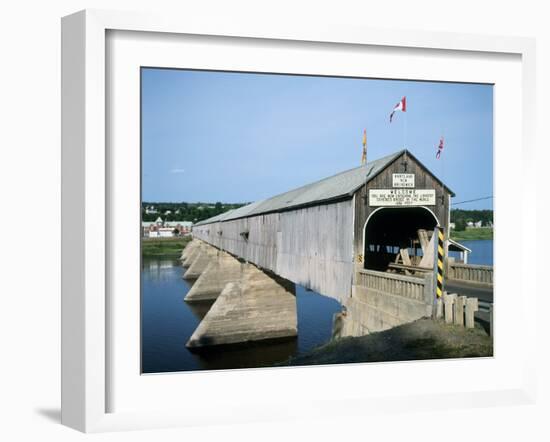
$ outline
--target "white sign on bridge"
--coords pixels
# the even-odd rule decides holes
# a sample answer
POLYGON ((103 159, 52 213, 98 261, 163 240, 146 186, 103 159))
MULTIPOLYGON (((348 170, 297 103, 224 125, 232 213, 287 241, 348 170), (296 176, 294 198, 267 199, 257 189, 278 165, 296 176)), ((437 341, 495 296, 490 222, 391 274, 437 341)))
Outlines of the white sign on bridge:
POLYGON ((435 205, 435 189, 369 189, 369 206, 416 206, 435 205))
POLYGON ((393 173, 392 176, 392 186, 395 188, 415 188, 415 175, 411 173, 393 173))

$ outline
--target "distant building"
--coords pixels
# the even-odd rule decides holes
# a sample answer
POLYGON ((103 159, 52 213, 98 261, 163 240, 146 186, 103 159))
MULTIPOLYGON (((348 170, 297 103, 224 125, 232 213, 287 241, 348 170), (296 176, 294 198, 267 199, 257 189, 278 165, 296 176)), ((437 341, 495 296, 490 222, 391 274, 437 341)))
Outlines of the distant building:
POLYGON ((193 223, 189 221, 163 221, 161 217, 159 217, 154 221, 150 222, 142 221, 142 237, 168 237, 185 235, 190 233, 192 229, 193 223))
MULTIPOLYGON (((482 228, 483 226, 483 222, 484 221, 480 220, 475 222, 471 221, 468 221, 465 225, 469 228, 477 229, 478 228, 482 228)), ((489 222, 485 225, 492 227, 492 223, 490 222, 489 222)))
POLYGON ((158 212, 155 208, 154 206, 147 206, 145 209, 145 213, 148 214, 157 214, 158 212))
POLYGON ((451 229, 455 229, 456 227, 454 222, 450 222, 449 224, 449 228, 451 229))
POLYGON ((155 232, 157 237, 171 237, 175 236, 174 231, 174 229, 167 227, 160 227, 162 228, 158 228, 157 232, 155 232))
POLYGON ((191 232, 193 224, 192 222, 188 221, 166 221, 164 224, 165 227, 170 227, 173 229, 177 229, 180 235, 186 234, 191 232))
POLYGON ((149 222, 142 222, 141 231, 142 229, 142 237, 148 237, 150 236, 149 232, 154 231, 156 227, 156 223, 152 221, 147 221, 149 222))

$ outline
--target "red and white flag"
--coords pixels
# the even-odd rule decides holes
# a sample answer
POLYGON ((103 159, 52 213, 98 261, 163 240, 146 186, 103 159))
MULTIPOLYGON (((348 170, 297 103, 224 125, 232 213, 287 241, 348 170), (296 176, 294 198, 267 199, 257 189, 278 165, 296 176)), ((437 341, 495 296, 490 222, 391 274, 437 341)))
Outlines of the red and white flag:
POLYGON ((395 106, 390 115, 390 123, 392 122, 393 116, 396 111, 399 111, 406 112, 406 97, 404 96, 395 106))
POLYGON ((440 139, 439 145, 438 148, 436 155, 436 159, 440 159, 441 154, 444 148, 444 139, 443 135, 440 139))

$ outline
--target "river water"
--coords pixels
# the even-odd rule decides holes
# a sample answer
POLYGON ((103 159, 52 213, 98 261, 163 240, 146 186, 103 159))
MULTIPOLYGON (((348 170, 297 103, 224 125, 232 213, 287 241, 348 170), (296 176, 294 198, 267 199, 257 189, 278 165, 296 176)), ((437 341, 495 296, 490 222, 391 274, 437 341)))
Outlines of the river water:
POLYGON ((141 301, 142 355, 142 373, 148 373, 258 367, 272 366, 329 341, 331 336, 333 315, 341 309, 340 304, 336 301, 307 290, 300 286, 296 286, 298 325, 298 337, 282 342, 259 343, 232 347, 226 347, 198 353, 192 353, 186 348, 185 344, 211 306, 209 303, 189 304, 183 301, 186 294, 191 287, 190 283, 182 279, 183 270, 178 260, 166 259, 144 259, 142 263, 141 280, 142 297, 141 301))
MULTIPOLYGON (((468 262, 469 264, 488 265, 493 265, 493 240, 475 240, 471 241, 461 241, 459 242, 473 251, 469 255, 468 262)), ((458 253, 452 253, 451 251, 450 256, 454 256, 458 259, 458 253)))

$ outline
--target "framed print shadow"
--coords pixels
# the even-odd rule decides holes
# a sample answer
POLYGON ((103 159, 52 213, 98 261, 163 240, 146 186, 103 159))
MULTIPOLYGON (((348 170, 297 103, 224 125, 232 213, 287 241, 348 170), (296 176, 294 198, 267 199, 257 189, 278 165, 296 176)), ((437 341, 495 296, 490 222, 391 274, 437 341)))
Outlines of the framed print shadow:
MULTIPOLYGON (((506 258, 512 237, 521 243, 536 194, 506 178, 526 173, 533 161, 532 103, 534 99, 534 43, 529 39, 371 30, 254 27, 242 22, 215 28, 206 21, 103 11, 85 11, 63 18, 62 151, 62 423, 85 432, 264 420, 276 418, 360 414, 382 409, 391 412, 411 404, 429 409, 468 407, 473 398, 481 405, 532 402, 535 375, 529 344, 535 325, 519 314, 534 286, 531 278, 517 278, 518 266, 506 258), (457 382, 433 382, 443 372, 457 382), (322 385, 340 385, 345 378, 346 389, 318 388, 322 385)), ((527 259, 530 245, 517 250, 515 263, 527 259)))

